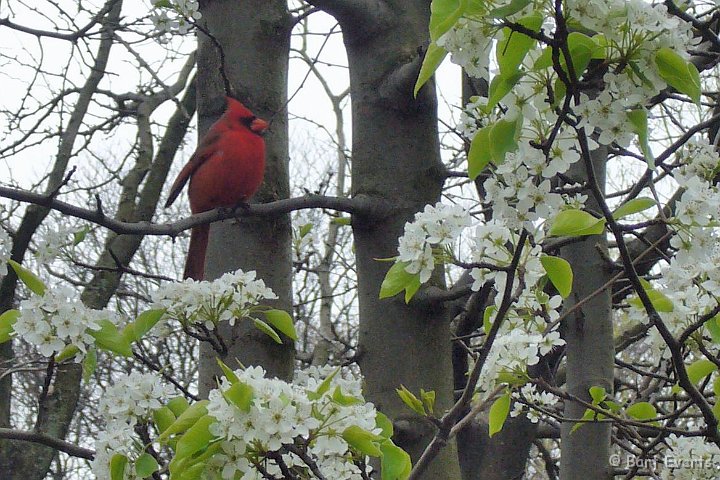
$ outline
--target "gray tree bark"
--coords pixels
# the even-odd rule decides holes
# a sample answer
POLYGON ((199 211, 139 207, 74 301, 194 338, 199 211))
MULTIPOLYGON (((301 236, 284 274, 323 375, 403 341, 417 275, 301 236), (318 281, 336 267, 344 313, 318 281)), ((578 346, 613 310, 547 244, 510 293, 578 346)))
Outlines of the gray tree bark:
MULTIPOLYGON (((340 21, 349 62, 352 105, 352 194, 369 196, 389 206, 373 216, 354 216, 352 221, 356 251, 360 324, 360 365, 365 377, 367 398, 396 422, 396 442, 416 460, 434 434, 434 426, 410 412, 394 391, 401 385, 417 393, 421 388, 437 391, 437 412, 441 413, 452 404, 452 373, 449 334, 449 322, 446 310, 440 306, 430 308, 406 304, 401 295, 386 300, 379 300, 380 286, 389 267, 389 263, 376 260, 397 255, 397 238, 403 233, 404 224, 426 205, 438 202, 444 180, 439 151, 434 83, 430 82, 414 100, 413 88, 422 58, 422 47, 428 43, 429 2, 425 0, 347 1, 311 1, 340 21)), ((454 446, 448 446, 434 462, 424 477, 430 479, 459 479, 459 470, 454 446)))
MULTIPOLYGON (((225 60, 225 73, 237 95, 258 117, 273 121, 265 138, 267 151, 265 179, 262 188, 250 202, 265 202, 289 197, 288 142, 286 98, 290 34, 292 25, 286 2, 277 0, 258 2, 250 1, 208 0, 200 3, 204 28, 221 44, 225 60)), ((257 271, 257 278, 261 279, 279 296, 273 306, 292 313, 292 261, 291 250, 292 232, 289 214, 271 218, 245 218, 213 224, 211 228, 206 263, 206 278, 211 280, 238 268, 257 271)), ((232 328, 224 324, 220 330, 229 352, 224 360, 231 368, 237 368, 237 360, 244 365, 262 365, 270 375, 290 380, 293 372, 294 348, 292 341, 283 336, 283 345, 278 345, 247 322, 240 321, 232 328)), ((216 44, 206 35, 199 33, 198 67, 198 122, 201 135, 221 115, 225 106, 223 81, 220 71, 220 55, 216 44)), ((200 373, 201 396, 216 387, 215 376, 218 372, 216 353, 204 344, 201 348, 200 373)))
MULTIPOLYGON (((570 263, 574 273, 573 292, 564 305, 564 311, 575 309, 561 324, 561 332, 566 343, 566 392, 590 402, 589 388, 593 386, 603 387, 610 395, 613 391, 614 349, 610 288, 595 295, 596 290, 602 287, 610 278, 607 262, 607 240, 605 234, 588 237, 579 242, 561 249, 562 256, 570 263), (592 298, 576 309, 576 305, 592 294, 592 298)), ((611 423, 585 423, 572 432, 575 422, 563 422, 561 428, 561 459, 560 478, 570 480, 581 478, 588 480, 611 478, 609 459, 611 423)), ((607 155, 607 150, 602 147, 592 153, 592 162, 599 187, 604 189, 607 155)), ((577 402, 566 401, 563 416, 570 419, 582 418, 586 408, 577 402)), ((581 160, 569 172, 573 182, 585 183, 589 177, 581 160)), ((591 195, 586 204, 589 209, 599 211, 591 195)))

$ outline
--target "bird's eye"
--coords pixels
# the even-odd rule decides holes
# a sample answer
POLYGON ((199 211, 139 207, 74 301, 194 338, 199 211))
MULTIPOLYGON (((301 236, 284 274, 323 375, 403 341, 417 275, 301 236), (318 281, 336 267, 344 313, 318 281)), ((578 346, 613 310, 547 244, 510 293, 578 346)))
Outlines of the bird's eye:
POLYGON ((243 117, 239 120, 247 127, 250 128, 252 124, 256 119, 257 117, 253 115, 251 116, 247 117, 243 117))

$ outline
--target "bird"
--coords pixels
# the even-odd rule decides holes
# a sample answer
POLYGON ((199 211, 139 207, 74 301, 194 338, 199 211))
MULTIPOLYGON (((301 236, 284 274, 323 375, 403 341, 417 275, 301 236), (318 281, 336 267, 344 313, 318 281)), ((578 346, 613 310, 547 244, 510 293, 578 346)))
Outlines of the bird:
MULTIPOLYGON (((243 204, 256 193, 263 181, 265 166, 265 144, 263 136, 269 125, 265 120, 256 117, 241 101, 226 95, 226 111, 210 128, 200 141, 195 151, 172 184, 165 208, 173 204, 189 179, 188 197, 192 214, 204 212, 220 207, 235 207, 243 204)), ((205 259, 209 235, 209 224, 192 227, 189 248, 183 275, 184 279, 190 278, 199 281, 204 279, 205 259)))

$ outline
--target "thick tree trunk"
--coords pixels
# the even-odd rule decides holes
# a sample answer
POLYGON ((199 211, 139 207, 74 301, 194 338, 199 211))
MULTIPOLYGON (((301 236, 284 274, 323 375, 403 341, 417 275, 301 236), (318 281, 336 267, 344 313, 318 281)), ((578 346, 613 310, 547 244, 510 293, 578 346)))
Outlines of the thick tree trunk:
MULTIPOLYGON (((574 274, 574 282, 571 296, 565 301, 564 309, 573 311, 561 324, 562 334, 566 342, 566 392, 590 402, 589 388, 593 386, 603 387, 609 394, 613 391, 614 351, 611 306, 611 291, 605 288, 599 295, 594 293, 610 279, 607 262, 607 240, 605 235, 589 236, 582 241, 562 249, 562 256, 571 263, 574 274), (575 310, 576 305, 590 295, 595 296, 575 310)), ((561 430, 561 479, 573 480, 580 478, 590 480, 611 478, 609 458, 611 423, 585 423, 574 431, 575 422, 563 422, 561 430)), ((607 156, 606 148, 601 148, 593 152, 593 165, 600 188, 604 187, 607 156)), ((581 418, 586 408, 576 402, 566 401, 564 417, 574 419, 581 418)), ((571 179, 579 183, 587 182, 587 174, 581 161, 570 170, 571 179)), ((591 210, 600 211, 591 196, 586 204, 591 210)))
MULTIPOLYGON (((353 137, 352 192, 354 196, 366 195, 388 203, 388 209, 373 216, 353 216, 353 227, 357 263, 360 324, 360 366, 365 377, 367 398, 396 422, 396 441, 414 458, 418 458, 436 430, 431 424, 412 414, 395 392, 402 385, 418 394, 420 388, 437 391, 436 412, 441 413, 452 404, 452 375, 448 319, 444 308, 431 309, 406 304, 402 296, 379 300, 379 289, 390 264, 377 260, 397 255, 397 239, 403 232, 404 224, 427 204, 433 204, 439 200, 444 179, 440 160, 437 126, 436 100, 433 81, 422 89, 417 99, 413 99, 413 88, 422 58, 422 47, 428 43, 429 1, 424 0, 388 1, 312 1, 338 19, 342 27, 350 68, 353 137)), ((424 478, 447 479, 459 478, 459 470, 454 447, 450 445, 434 462, 424 478)))
MULTIPOLYGON (((266 137, 267 157, 265 179, 261 190, 250 202, 266 202, 289 197, 288 144, 286 97, 291 21, 285 1, 275 0, 261 2, 229 0, 209 0, 201 2, 202 24, 222 46, 225 59, 225 73, 237 95, 258 117, 273 121, 266 137)), ((218 223, 211 226, 206 265, 206 278, 211 280, 236 269, 253 270, 278 296, 275 307, 292 312, 291 225, 289 214, 271 218, 246 218, 218 223)), ((228 347, 225 363, 236 369, 238 360, 244 365, 262 365, 270 375, 288 379, 293 376, 294 344, 283 336, 284 344, 279 346, 244 320, 232 328, 224 324, 220 331, 228 347)), ((223 111, 225 103, 219 51, 215 43, 205 35, 199 32, 198 69, 198 113, 200 134, 204 133, 223 111)), ((206 395, 209 390, 216 387, 214 376, 218 372, 215 352, 203 344, 201 348, 200 371, 201 394, 206 395)))

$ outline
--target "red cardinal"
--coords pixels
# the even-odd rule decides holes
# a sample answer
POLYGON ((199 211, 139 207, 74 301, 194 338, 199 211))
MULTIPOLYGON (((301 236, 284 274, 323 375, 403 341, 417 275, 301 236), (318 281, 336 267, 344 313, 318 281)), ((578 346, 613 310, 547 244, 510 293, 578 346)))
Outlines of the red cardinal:
MULTIPOLYGON (((265 144, 261 135, 268 127, 267 122, 258 118, 240 102, 227 96, 227 110, 210 128, 202 139, 193 155, 180 172, 172 186, 165 207, 170 206, 179 195, 186 182, 190 179, 189 192, 190 207, 193 214, 210 210, 219 207, 234 207, 250 198, 259 188, 263 179, 265 164, 265 144)), ((209 232, 209 225, 192 227, 190 244, 183 277, 198 280, 204 279, 205 258, 209 232)))

